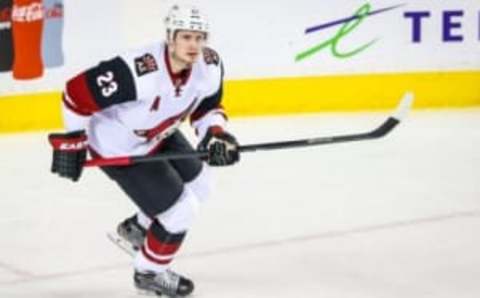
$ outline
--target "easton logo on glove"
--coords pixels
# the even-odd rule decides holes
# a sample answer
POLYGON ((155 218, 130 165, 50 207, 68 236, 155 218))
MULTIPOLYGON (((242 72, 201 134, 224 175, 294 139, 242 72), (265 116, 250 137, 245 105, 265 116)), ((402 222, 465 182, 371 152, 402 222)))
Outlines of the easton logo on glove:
POLYGON ((63 133, 55 133, 49 135, 49 141, 53 148, 51 172, 59 174, 57 175, 76 181, 80 178, 85 160, 86 160, 87 137, 84 131, 73 131, 75 132, 63 133))
POLYGON ((87 146, 87 139, 85 135, 73 138, 65 138, 65 136, 61 137, 55 134, 53 134, 49 136, 49 140, 52 146, 55 150, 68 151, 77 151, 85 149, 87 146))

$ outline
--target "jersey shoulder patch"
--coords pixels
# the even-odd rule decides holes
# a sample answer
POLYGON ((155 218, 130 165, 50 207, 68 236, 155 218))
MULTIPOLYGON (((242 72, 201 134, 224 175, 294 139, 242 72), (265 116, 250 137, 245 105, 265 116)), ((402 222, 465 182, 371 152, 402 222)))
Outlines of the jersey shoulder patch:
POLYGON ((135 70, 138 77, 157 71, 158 71, 158 64, 154 56, 150 53, 146 53, 142 55, 134 58, 135 70))
POLYGON ((217 67, 220 63, 220 58, 217 52, 211 48, 207 47, 204 47, 203 50, 203 56, 204 60, 207 65, 212 64, 216 65, 217 67))

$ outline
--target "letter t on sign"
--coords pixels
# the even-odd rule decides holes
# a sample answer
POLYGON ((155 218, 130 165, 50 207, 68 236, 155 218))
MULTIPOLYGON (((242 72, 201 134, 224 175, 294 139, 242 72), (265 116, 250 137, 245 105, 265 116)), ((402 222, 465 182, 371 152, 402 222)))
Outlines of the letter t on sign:
POLYGON ((415 12, 405 12, 404 15, 405 18, 411 18, 412 20, 412 42, 417 43, 421 42, 421 32, 422 28, 421 26, 422 18, 429 17, 430 17, 430 12, 426 11, 419 11, 415 12))

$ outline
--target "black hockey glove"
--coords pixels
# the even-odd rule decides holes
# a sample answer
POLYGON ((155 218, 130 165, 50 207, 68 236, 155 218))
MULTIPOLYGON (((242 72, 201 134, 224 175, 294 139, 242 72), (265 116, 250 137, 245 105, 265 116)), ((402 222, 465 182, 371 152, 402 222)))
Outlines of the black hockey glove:
POLYGON ((215 126, 209 128, 206 134, 199 144, 197 149, 200 151, 208 151, 207 163, 212 166, 224 166, 231 165, 239 161, 240 158, 238 149, 239 145, 235 137, 227 132, 225 132, 221 127, 215 126))
POLYGON ((53 148, 53 156, 51 168, 52 173, 56 173, 62 177, 68 178, 74 181, 77 181, 82 173, 83 165, 86 159, 87 138, 84 131, 76 131, 68 133, 57 133, 49 134, 49 141, 53 148))

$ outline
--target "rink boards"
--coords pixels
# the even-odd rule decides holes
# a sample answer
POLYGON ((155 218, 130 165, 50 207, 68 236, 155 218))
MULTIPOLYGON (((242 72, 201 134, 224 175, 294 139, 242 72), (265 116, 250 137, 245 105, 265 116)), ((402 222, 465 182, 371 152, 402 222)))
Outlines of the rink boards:
MULTIPOLYGON (((400 96, 407 90, 413 91, 416 96, 415 108, 448 107, 462 107, 480 105, 480 71, 459 71, 457 72, 429 72, 390 74, 346 75, 280 78, 245 80, 230 80, 225 82, 224 104, 230 116, 244 116, 339 111, 371 110, 386 109, 394 107, 400 96)), ((0 98, 0 132, 11 132, 44 129, 56 129, 62 126, 60 111, 61 92, 55 92, 15 95, 0 98)))

